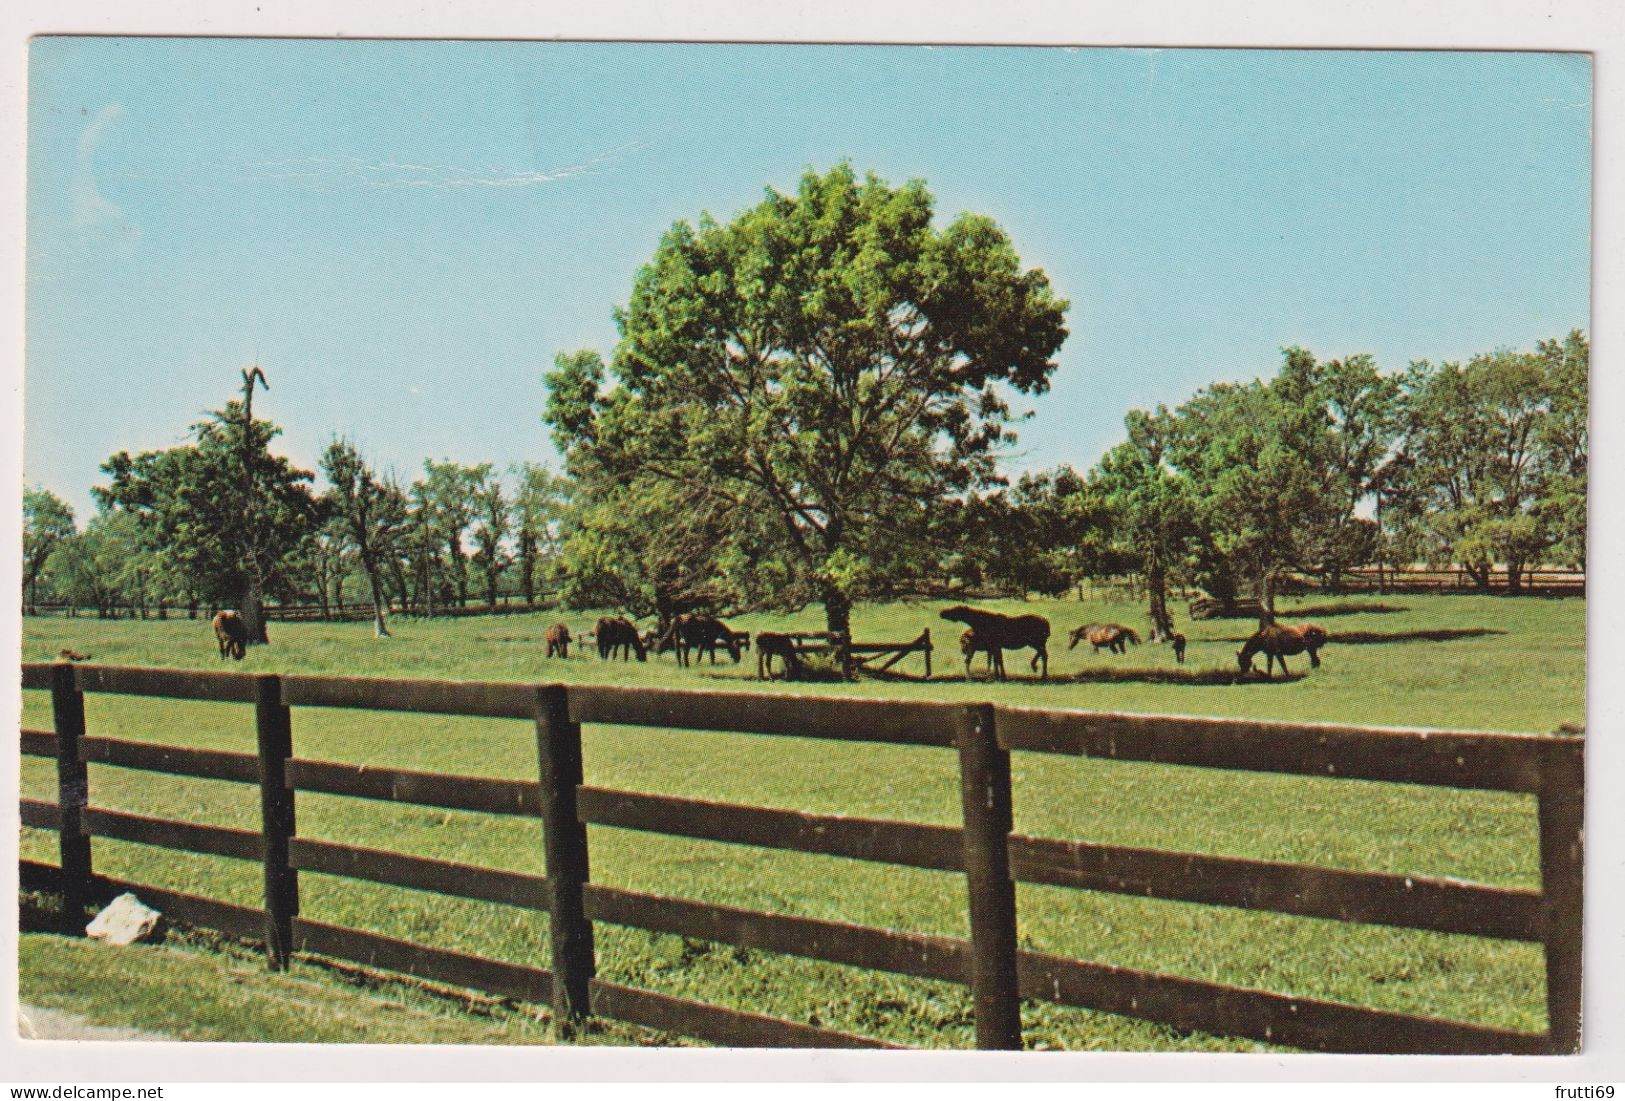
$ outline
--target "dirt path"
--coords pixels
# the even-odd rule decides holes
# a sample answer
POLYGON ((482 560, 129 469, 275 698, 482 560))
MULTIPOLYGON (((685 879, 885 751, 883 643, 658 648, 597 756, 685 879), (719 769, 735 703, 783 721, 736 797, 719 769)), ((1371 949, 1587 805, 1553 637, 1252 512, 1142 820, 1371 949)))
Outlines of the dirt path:
POLYGON ((40 1008, 26 1004, 18 1004, 18 1035, 25 1040, 159 1041, 173 1039, 161 1034, 128 1028, 99 1026, 91 1024, 78 1016, 63 1011, 40 1008))

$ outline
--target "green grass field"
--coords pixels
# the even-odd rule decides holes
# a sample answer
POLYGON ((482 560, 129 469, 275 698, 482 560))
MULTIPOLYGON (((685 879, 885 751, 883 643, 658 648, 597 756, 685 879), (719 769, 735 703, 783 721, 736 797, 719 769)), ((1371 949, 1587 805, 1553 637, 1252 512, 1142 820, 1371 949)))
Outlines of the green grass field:
MULTIPOLYGON (((680 670, 669 656, 643 663, 600 662, 595 653, 544 661, 541 633, 558 618, 584 628, 593 616, 513 616, 394 622, 395 638, 375 641, 367 624, 272 625, 272 644, 231 669, 461 679, 633 684, 1007 702, 1040 706, 1532 732, 1584 720, 1584 602, 1576 600, 1396 596, 1287 600, 1281 619, 1319 621, 1333 636, 1318 671, 1297 658, 1290 680, 1237 682, 1233 652, 1251 628, 1247 620, 1181 624, 1192 645, 1183 668, 1165 646, 1141 646, 1122 656, 1065 650, 1064 631, 1089 619, 1141 625, 1144 613, 1129 604, 1030 601, 1018 607, 1049 616, 1057 631, 1048 684, 1027 678, 1025 658, 1009 655, 1010 683, 966 682, 955 644, 959 626, 936 618, 940 602, 858 608, 853 632, 860 641, 910 639, 929 626, 938 645, 937 680, 760 685, 752 661, 680 670)), ((1522 796, 1016 755, 1016 829, 1039 835, 1539 887, 1533 800, 1522 796)), ((1026 886, 1020 896, 1023 945, 1093 960, 1302 995, 1529 1030, 1544 1028, 1542 959, 1536 946, 1026 886)), ((956 761, 951 751, 590 726, 585 733, 588 784, 802 810, 953 824, 960 818, 956 761)), ((794 914, 964 937, 965 888, 959 876, 593 827, 593 879, 608 885, 794 914)), ((600 925, 600 974, 616 981, 923 1046, 969 1046, 973 1028, 965 989, 600 925)), ((294 741, 299 756, 474 775, 535 777, 534 733, 527 722, 298 709, 294 741)), ((511 960, 546 964, 546 916, 307 874, 301 885, 306 916, 511 960)), ((326 796, 300 796, 300 834, 521 871, 542 871, 539 824, 326 796)), ((108 663, 220 668, 206 622, 35 619, 25 622, 24 660, 48 660, 68 646, 108 663)), ((243 706, 90 696, 91 733, 247 752, 253 748, 252 709, 243 706)), ((258 794, 247 787, 91 766, 93 804, 255 830, 258 794)), ((1124 1018, 1033 1004, 1024 1011, 1030 1041, 1052 1048, 1131 1050, 1252 1050, 1252 1043, 1175 1032, 1124 1018)), ((96 865, 106 874, 258 905, 258 866, 98 839, 96 865)), ((742 616, 736 628, 819 628, 816 610, 792 617, 742 616)), ((52 763, 23 760, 24 795, 53 796, 52 763)), ((47 694, 24 692, 24 725, 50 728, 47 694)), ((23 856, 54 861, 54 837, 24 830, 23 856)))

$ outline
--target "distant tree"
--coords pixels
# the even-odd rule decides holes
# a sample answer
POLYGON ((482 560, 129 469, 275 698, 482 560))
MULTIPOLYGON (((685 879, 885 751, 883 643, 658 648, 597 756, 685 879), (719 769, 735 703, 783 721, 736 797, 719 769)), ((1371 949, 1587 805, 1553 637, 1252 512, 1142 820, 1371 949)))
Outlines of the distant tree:
POLYGON ((23 489, 23 596, 26 602, 38 603, 38 584, 53 551, 64 541, 76 533, 73 511, 69 505, 48 490, 36 487, 23 489))
POLYGON ((475 559, 485 579, 487 607, 496 608, 498 581, 509 560, 503 545, 510 532, 511 509, 500 482, 494 475, 492 464, 486 463, 470 469, 477 475, 471 486, 474 508, 473 537, 477 547, 475 559))
POLYGON ((392 564, 399 561, 408 531, 406 494, 394 480, 376 475, 353 442, 336 438, 327 445, 321 457, 321 469, 330 486, 325 497, 347 545, 353 549, 368 584, 372 603, 375 637, 388 637, 386 583, 392 564))
POLYGON ((537 598, 536 582, 539 564, 557 559, 558 551, 558 527, 563 518, 569 489, 569 483, 539 463, 523 462, 512 465, 510 472, 517 480, 513 501, 513 522, 516 547, 515 559, 519 569, 519 588, 526 605, 534 605, 537 598))
POLYGON ((1067 592, 1081 577, 1098 572, 1110 557, 1108 511, 1104 499, 1073 469, 1064 466, 1053 470, 1023 473, 1014 486, 967 500, 955 510, 955 553, 952 571, 960 582, 969 587, 990 586, 1009 595, 1023 598, 1030 594, 1053 596, 1067 592))
POLYGON ((154 584, 157 563, 145 543, 135 515, 121 511, 102 509, 90 520, 85 530, 55 544, 48 565, 58 597, 77 607, 94 607, 100 618, 117 617, 119 607, 135 607, 144 603, 148 587, 154 584))
POLYGON ((1307 352, 1300 352, 1300 360, 1308 371, 1306 399, 1325 410, 1326 422, 1319 455, 1326 501, 1305 542, 1304 570, 1320 574, 1335 592, 1340 588, 1344 571, 1377 560, 1380 534, 1375 524, 1359 512, 1362 505, 1373 501, 1384 481, 1385 468, 1400 431, 1400 375, 1382 373, 1368 354, 1317 363, 1307 352))
POLYGON ((1583 571, 1586 561, 1587 491, 1588 487, 1589 343, 1584 333, 1575 329, 1562 341, 1550 340, 1539 342, 1536 353, 1541 362, 1549 402, 1539 435, 1540 463, 1542 470, 1542 496, 1536 507, 1552 542, 1551 553, 1555 560, 1583 571))
POLYGON ((425 480, 414 484, 414 495, 419 504, 423 521, 437 536, 446 556, 440 560, 443 586, 454 588, 458 607, 466 606, 468 594, 467 555, 464 542, 475 519, 478 507, 477 494, 492 470, 490 464, 467 466, 448 460, 440 462, 425 460, 425 480))
POLYGON ((1161 406, 1154 414, 1134 409, 1126 416, 1127 440, 1107 453, 1092 473, 1092 484, 1110 510, 1110 527, 1145 582, 1152 641, 1171 637, 1175 628, 1166 602, 1170 577, 1190 553, 1197 537, 1196 506, 1185 479, 1171 468, 1167 453, 1175 431, 1174 418, 1161 406))
POLYGON ((321 519, 321 510, 308 488, 313 476, 268 451, 279 430, 267 421, 253 419, 244 403, 233 402, 193 426, 194 444, 135 455, 120 451, 101 467, 112 481, 92 491, 102 505, 127 511, 137 519, 142 544, 161 559, 167 582, 200 594, 206 600, 239 605, 252 642, 265 642, 263 605, 267 592, 287 583, 284 571, 298 548, 321 519))
POLYGON ((1398 519, 1431 551, 1430 558, 1458 563, 1481 589, 1487 590, 1495 564, 1504 563, 1510 592, 1520 591, 1525 567, 1553 543, 1539 507, 1545 488, 1540 452, 1550 403, 1545 362, 1541 355, 1503 349, 1476 356, 1468 364, 1415 362, 1406 377, 1406 422, 1402 444, 1407 475, 1398 519))
POLYGON ((830 630, 847 631, 852 600, 881 590, 928 558, 931 510, 954 495, 990 483, 1011 416, 999 386, 1025 393, 1044 392, 1063 339, 1065 308, 1040 270, 1023 270, 1006 236, 989 218, 966 214, 939 230, 933 226, 933 200, 920 181, 895 188, 841 165, 823 174, 808 172, 794 195, 774 193, 727 225, 677 222, 636 277, 629 304, 616 314, 620 334, 610 387, 591 353, 562 358, 551 376, 547 418, 571 458, 586 450, 609 473, 691 487, 736 511, 764 514, 777 526, 772 571, 788 580, 785 591, 816 593, 830 630))
POLYGON ((1273 616, 1276 588, 1283 570, 1305 559, 1304 535, 1326 517, 1325 487, 1317 461, 1323 418, 1316 410, 1294 400, 1293 395, 1260 382, 1245 384, 1216 384, 1205 389, 1177 410, 1167 444, 1168 455, 1188 480, 1197 520, 1204 533, 1199 552, 1216 553, 1233 578, 1244 583, 1259 599, 1266 614, 1273 616))

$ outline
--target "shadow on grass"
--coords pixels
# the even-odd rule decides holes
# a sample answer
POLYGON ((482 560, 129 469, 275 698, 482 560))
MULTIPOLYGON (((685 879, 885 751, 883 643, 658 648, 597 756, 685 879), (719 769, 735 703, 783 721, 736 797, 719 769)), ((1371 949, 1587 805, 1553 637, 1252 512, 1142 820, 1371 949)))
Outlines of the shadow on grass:
POLYGON ((1383 604, 1370 604, 1341 603, 1337 604, 1314 605, 1290 610, 1293 617, 1313 618, 1327 618, 1347 615, 1370 614, 1393 614, 1410 611, 1408 607, 1383 604))
MULTIPOLYGON (((1024 670, 1019 674, 1012 671, 1004 683, 1055 684, 1129 684, 1133 683, 1203 687, 1249 684, 1288 683, 1303 679, 1304 674, 1291 674, 1268 679, 1260 672, 1244 675, 1235 670, 1217 669, 1117 669, 1101 668, 1041 678, 1024 670)), ((987 674, 978 673, 968 677, 961 673, 934 675, 927 684, 998 684, 987 674)), ((923 679, 917 676, 891 674, 868 673, 862 678, 888 682, 921 683, 923 679)))
POLYGON ((1464 628, 1387 632, 1352 632, 1332 634, 1329 641, 1334 644, 1362 645, 1415 642, 1446 642, 1469 638, 1507 634, 1506 630, 1490 628, 1464 628))
MULTIPOLYGON (((1341 645, 1367 645, 1391 643, 1424 642, 1446 642, 1469 638, 1508 634, 1505 630, 1493 628, 1463 628, 1385 632, 1352 631, 1348 632, 1329 632, 1328 646, 1341 645)), ((1225 637, 1212 641, 1238 644, 1246 642, 1249 636, 1239 637, 1225 637)))

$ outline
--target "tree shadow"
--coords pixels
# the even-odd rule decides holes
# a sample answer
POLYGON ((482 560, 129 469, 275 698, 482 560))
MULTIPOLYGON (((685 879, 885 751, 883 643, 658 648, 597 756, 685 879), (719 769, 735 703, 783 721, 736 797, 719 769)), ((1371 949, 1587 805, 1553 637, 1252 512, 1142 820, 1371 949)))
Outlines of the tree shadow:
MULTIPOLYGON (((1491 628, 1462 628, 1387 632, 1352 631, 1348 632, 1329 632, 1327 645, 1364 645, 1388 643, 1427 642, 1445 642, 1476 637, 1508 634, 1506 630, 1491 628)), ((1210 640, 1215 642, 1243 644, 1252 636, 1231 636, 1210 640)))
POLYGON ((1383 604, 1368 604, 1340 603, 1311 606, 1291 609, 1290 613, 1293 617, 1314 618, 1327 618, 1347 615, 1370 614, 1393 614, 1409 611, 1408 607, 1383 604))
POLYGON ((1352 632, 1332 634, 1329 640, 1330 644, 1362 645, 1416 642, 1446 642, 1469 638, 1508 634, 1506 630, 1490 628, 1464 628, 1456 629, 1417 630, 1394 632, 1352 632))
MULTIPOLYGON (((1083 684, 1149 684, 1206 687, 1251 684, 1291 683, 1302 679, 1308 674, 1296 673, 1268 678, 1259 670, 1245 675, 1236 670, 1214 669, 1107 669, 1103 668, 1041 678, 1024 670, 1021 674, 1012 673, 1004 682, 995 681, 989 675, 980 673, 967 677, 961 673, 933 676, 928 683, 935 684, 1083 684)), ((919 677, 892 677, 888 672, 873 679, 921 682, 919 677)))

